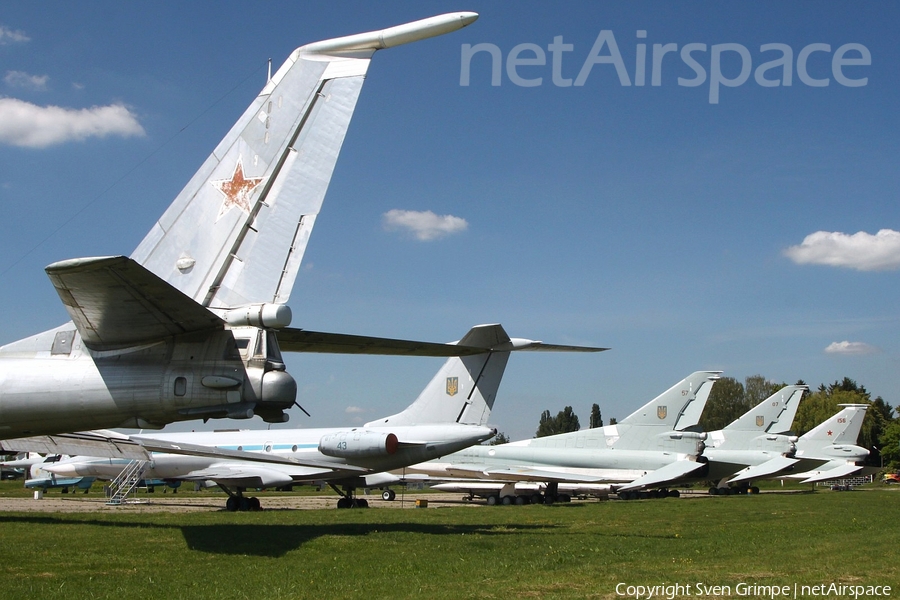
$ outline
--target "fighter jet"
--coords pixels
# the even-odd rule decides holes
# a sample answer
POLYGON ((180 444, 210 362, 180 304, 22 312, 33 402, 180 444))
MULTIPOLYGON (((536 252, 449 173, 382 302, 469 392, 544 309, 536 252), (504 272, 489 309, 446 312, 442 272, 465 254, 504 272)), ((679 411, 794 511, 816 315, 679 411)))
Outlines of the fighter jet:
MULTIPOLYGON (((543 482, 547 487, 542 500, 546 502, 567 501, 569 496, 559 491, 560 483, 627 483, 627 489, 664 488, 668 481, 692 474, 706 474, 706 465, 702 456, 706 434, 679 430, 686 424, 679 421, 686 416, 687 425, 694 425, 694 416, 700 413, 692 405, 705 403, 720 372, 700 371, 692 374, 615 425, 491 446, 475 446, 442 459, 414 465, 404 470, 404 474, 423 474, 439 480, 476 479, 484 482, 507 483, 496 496, 488 496, 488 504, 516 502, 515 484, 519 482, 543 482)), ((399 480, 397 472, 368 478, 371 486, 388 485, 391 476, 399 480)), ((668 490, 661 490, 660 495, 668 494, 668 490)))
MULTIPOLYGON (((153 452, 140 476, 169 481, 214 482, 229 494, 227 510, 259 509, 259 500, 242 494, 248 488, 282 487, 311 481, 328 481, 343 498, 337 503, 339 508, 368 506, 366 500, 354 498, 354 489, 365 486, 364 477, 380 471, 399 468, 452 453, 496 435, 496 429, 486 426, 511 351, 531 348, 531 342, 511 339, 499 324, 474 327, 459 343, 466 346, 483 348, 482 354, 448 360, 415 401, 402 412, 369 422, 362 426, 333 429, 291 429, 260 431, 190 433, 131 436, 130 440, 153 452)), ((78 457, 47 468, 58 476, 92 476, 110 479, 119 474, 129 461, 122 458, 92 459, 78 457)))
POLYGON ((281 352, 290 351, 448 356, 483 352, 482 348, 292 330, 288 299, 374 52, 454 31, 474 22, 476 13, 451 13, 381 30, 308 44, 293 51, 131 255, 69 259, 52 264, 45 269, 72 321, 55 329, 0 347, 0 439, 110 427, 157 429, 170 422, 193 419, 260 417, 271 424, 288 421, 287 410, 296 404, 296 382, 286 371, 281 352))

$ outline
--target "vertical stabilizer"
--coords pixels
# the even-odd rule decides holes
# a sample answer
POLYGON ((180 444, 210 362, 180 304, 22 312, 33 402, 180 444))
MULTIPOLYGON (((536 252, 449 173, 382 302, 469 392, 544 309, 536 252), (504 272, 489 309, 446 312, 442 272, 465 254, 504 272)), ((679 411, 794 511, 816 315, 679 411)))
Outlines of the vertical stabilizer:
POLYGON ((694 395, 691 401, 683 408, 682 413, 675 425, 674 429, 680 431, 700 431, 699 422, 703 411, 708 400, 714 384, 718 379, 718 377, 710 377, 708 381, 704 382, 694 395))
POLYGON ((862 404, 847 405, 839 412, 799 438, 796 444, 798 452, 808 455, 828 446, 839 444, 855 444, 859 435, 868 405, 862 404))
POLYGON ((462 357, 449 358, 411 406, 400 413, 368 423, 365 426, 395 425, 399 426, 447 423, 483 425, 488 421, 510 353, 510 338, 500 325, 484 325, 475 327, 457 343, 461 345, 484 347, 485 353, 462 357), (504 350, 492 350, 499 347, 504 350))
POLYGON ((662 427, 672 430, 686 408, 693 402, 704 383, 717 378, 721 372, 699 371, 690 375, 618 423, 618 425, 637 426, 635 425, 662 427))
POLYGON ((737 419, 729 424, 724 428, 725 432, 739 431, 759 433, 780 433, 780 431, 773 431, 772 427, 779 428, 784 427, 785 431, 789 430, 799 401, 807 387, 794 385, 782 388, 737 419))
POLYGON ((772 424, 766 429, 767 433, 774 434, 789 434, 795 417, 804 393, 808 391, 808 386, 788 386, 781 391, 792 388, 790 395, 785 401, 785 408, 772 424))
POLYGON ((296 49, 269 81, 134 252, 132 258, 188 296, 210 308, 234 307, 254 303, 286 303, 326 192, 372 56, 375 51, 459 29, 478 18, 474 13, 453 13, 377 31, 310 44, 296 49))

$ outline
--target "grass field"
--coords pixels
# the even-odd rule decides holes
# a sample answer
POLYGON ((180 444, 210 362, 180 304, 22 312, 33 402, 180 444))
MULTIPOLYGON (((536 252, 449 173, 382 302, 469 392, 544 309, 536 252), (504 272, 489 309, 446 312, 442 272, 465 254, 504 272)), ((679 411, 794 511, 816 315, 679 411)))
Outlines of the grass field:
POLYGON ((893 596, 900 595, 900 563, 896 549, 900 532, 900 492, 882 490, 637 501, 586 502, 551 506, 409 509, 265 511, 256 513, 209 512, 184 514, 0 513, 0 598, 76 597, 95 598, 617 598, 616 585, 692 584, 691 594, 678 597, 728 597, 724 594, 698 593, 696 583, 731 586, 731 597, 759 597, 738 594, 738 583, 801 585, 839 583, 894 586, 893 596))

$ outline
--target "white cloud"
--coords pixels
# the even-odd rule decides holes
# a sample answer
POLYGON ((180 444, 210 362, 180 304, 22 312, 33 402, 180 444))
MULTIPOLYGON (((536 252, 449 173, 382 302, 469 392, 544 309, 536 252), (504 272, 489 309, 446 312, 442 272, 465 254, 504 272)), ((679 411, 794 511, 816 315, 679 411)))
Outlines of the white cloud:
POLYGON ((357 414, 366 412, 366 410, 360 407, 354 406, 349 406, 345 409, 345 413, 350 414, 357 414))
POLYGON ((412 211, 393 209, 383 215, 384 227, 389 230, 402 229, 409 231, 420 241, 429 241, 467 230, 468 224, 465 219, 450 215, 439 216, 430 211, 412 211))
POLYGON ((862 342, 857 342, 843 341, 841 342, 834 342, 824 349, 826 354, 847 355, 865 355, 877 353, 878 349, 872 345, 862 342))
POLYGON ((894 270, 900 268, 900 232, 888 229, 882 229, 875 236, 862 231, 851 235, 839 232, 831 232, 819 231, 807 236, 799 246, 792 246, 784 251, 785 255, 798 264, 816 264, 850 268, 862 271, 894 270))
POLYGON ((144 135, 144 130, 135 117, 126 107, 120 104, 86 109, 70 109, 54 106, 39 106, 13 98, 0 98, 0 143, 21 147, 42 148, 71 141, 80 141, 90 137, 104 137, 110 135, 117 135, 125 137, 144 135))
POLYGON ((31 40, 24 32, 12 30, 4 26, 0 25, 0 45, 5 45, 14 43, 27 42, 31 40))
POLYGON ((13 87, 24 88, 39 91, 43 91, 47 89, 47 83, 50 77, 46 75, 39 76, 30 74, 20 71, 8 71, 4 78, 5 83, 13 87))

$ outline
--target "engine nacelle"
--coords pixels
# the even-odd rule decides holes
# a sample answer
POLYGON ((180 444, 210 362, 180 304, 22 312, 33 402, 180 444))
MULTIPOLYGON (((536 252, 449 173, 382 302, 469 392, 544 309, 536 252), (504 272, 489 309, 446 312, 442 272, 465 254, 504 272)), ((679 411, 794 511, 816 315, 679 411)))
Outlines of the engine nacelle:
POLYGON ((318 450, 324 455, 341 458, 354 458, 381 457, 395 454, 399 445, 398 437, 392 433, 383 433, 360 430, 350 430, 325 435, 320 439, 318 450))
POLYGON ((233 327, 241 327, 246 326, 277 329, 289 326, 292 319, 292 313, 289 306, 282 304, 261 303, 227 309, 220 313, 224 320, 233 327))

